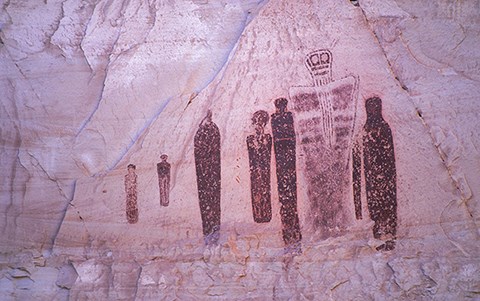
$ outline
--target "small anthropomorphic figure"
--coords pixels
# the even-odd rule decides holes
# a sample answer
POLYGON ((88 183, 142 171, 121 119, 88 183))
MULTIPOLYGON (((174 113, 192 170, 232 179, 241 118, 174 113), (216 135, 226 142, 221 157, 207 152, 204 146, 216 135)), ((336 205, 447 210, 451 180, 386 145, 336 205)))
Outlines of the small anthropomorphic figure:
POLYGON ((380 98, 376 97, 370 97, 365 103, 367 118, 362 139, 362 150, 357 142, 353 150, 353 186, 356 218, 361 220, 361 194, 360 190, 361 176, 361 153, 363 150, 363 168, 365 179, 367 204, 370 217, 374 222, 373 231, 373 236, 377 239, 381 239, 386 242, 378 247, 377 250, 391 250, 395 248, 395 244, 397 223, 396 168, 393 139, 391 130, 387 122, 383 119, 382 112, 382 102, 380 98))
POLYGON ((160 203, 161 206, 168 206, 169 204, 170 177, 170 171, 171 167, 170 163, 167 162, 168 156, 164 154, 160 156, 161 162, 157 164, 157 170, 159 187, 160 203))
POLYGON ((263 223, 270 222, 272 215, 271 198, 270 175, 270 167, 272 143, 272 138, 270 134, 264 134, 264 128, 270 117, 266 111, 261 110, 253 113, 252 121, 255 127, 256 135, 249 135, 247 138, 247 143, 249 158, 251 186, 251 198, 254 222, 263 223))
POLYGON ((220 132, 217 126, 212 120, 212 114, 209 110, 206 116, 201 122, 194 138, 194 152, 197 180, 197 185, 204 237, 206 245, 213 245, 217 244, 220 234, 221 208, 220 204, 221 190, 220 132))
POLYGON ((135 164, 129 164, 127 168, 128 172, 125 176, 124 185, 125 183, 126 203, 126 215, 128 223, 133 224, 137 222, 139 213, 138 214, 137 199, 137 176, 135 172, 136 168, 135 164))
POLYGON ((287 252, 297 253, 301 253, 301 240, 302 238, 297 210, 297 188, 296 165, 296 146, 293 116, 291 112, 287 111, 288 100, 284 98, 275 99, 276 112, 271 117, 271 122, 275 157, 276 161, 276 169, 279 199, 281 206, 280 212, 283 229, 282 228, 283 239, 285 243, 287 252))

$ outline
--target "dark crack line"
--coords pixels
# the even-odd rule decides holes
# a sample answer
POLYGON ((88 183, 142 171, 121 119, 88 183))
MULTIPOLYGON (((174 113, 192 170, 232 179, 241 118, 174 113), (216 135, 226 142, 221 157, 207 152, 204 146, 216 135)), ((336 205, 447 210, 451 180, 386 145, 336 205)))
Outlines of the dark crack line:
MULTIPOLYGON (((157 12, 155 8, 151 4, 147 4, 150 18, 150 23, 148 27, 147 31, 144 35, 143 39, 139 42, 129 47, 125 50, 120 51, 115 57, 112 61, 111 63, 115 63, 120 57, 125 55, 135 50, 141 46, 145 44, 150 34, 156 23, 156 14, 157 12)), ((116 41, 112 50, 112 53, 114 49, 115 51, 115 47, 117 43, 117 42, 121 36, 121 31, 120 29, 119 34, 119 35, 116 41)), ((122 23, 120 27, 122 28, 123 27, 125 23, 125 19, 122 19, 122 23)), ((136 10, 135 14, 137 14, 140 9, 140 5, 136 10)), ((124 7, 122 7, 122 17, 124 14, 124 7)))
POLYGON ((60 220, 57 225, 51 240, 51 245, 49 251, 52 252, 56 241, 56 239, 59 233, 64 220, 67 212, 68 208, 73 200, 75 195, 77 180, 75 179, 72 185, 72 191, 71 196, 69 201, 65 203, 65 205, 62 211, 63 212, 60 220))
MULTIPOLYGON (((15 66, 22 77, 24 82, 26 82, 26 84, 38 101, 38 102, 46 115, 49 116, 49 113, 44 104, 41 98, 36 91, 19 65, 13 58, 10 53, 7 46, 7 52, 12 62, 15 66)), ((28 106, 23 102, 18 102, 21 103, 26 107, 35 110, 34 108, 28 106)), ((12 86, 15 91, 15 88, 11 80, 9 78, 10 83, 12 86)))
POLYGON ((92 9, 91 12, 90 16, 89 16, 87 21, 85 22, 85 26, 84 26, 82 38, 79 43, 79 48, 82 53, 84 58, 86 62, 89 67, 91 74, 92 74, 90 80, 93 78, 95 73, 93 67, 87 57, 85 53, 85 50, 83 46, 82 45, 87 35, 87 31, 89 27, 93 17, 95 11, 96 5, 94 4, 92 9))
MULTIPOLYGON (((128 154, 129 150, 133 148, 140 138, 142 138, 140 142, 142 144, 145 137, 145 135, 148 131, 150 126, 159 118, 160 114, 164 111, 165 107, 169 104, 173 97, 170 97, 164 101, 160 107, 154 114, 135 135, 135 136, 130 139, 130 142, 125 148, 117 159, 109 166, 107 168, 106 172, 110 172, 112 170, 116 168, 118 164, 122 161, 124 157, 128 154)), ((105 172, 100 172, 94 175, 97 176, 104 176, 105 172)))
MULTIPOLYGON (((447 165, 447 161, 445 155, 441 149, 440 144, 436 142, 434 137, 427 122, 425 121, 421 111, 416 108, 415 109, 418 117, 421 121, 422 124, 427 131, 430 137, 432 143, 437 152, 442 163, 446 171, 451 182, 452 183, 461 199, 461 204, 464 205, 465 209, 471 218, 471 222, 474 224, 476 229, 479 229, 475 219, 467 203, 472 197, 465 198, 461 188, 458 182, 454 178, 451 168, 447 165)), ((440 219, 439 224, 444 234, 454 246, 458 248, 465 256, 470 256, 469 253, 464 250, 464 248, 452 239, 445 229, 444 224, 440 219)), ((440 213, 440 218, 443 216, 448 206, 440 213)), ((475 232, 477 235, 478 238, 478 234, 475 232)))
MULTIPOLYGON (((3 226, 2 227, 2 232, 5 233, 5 231, 8 225, 8 220, 9 214, 12 209, 14 202, 15 180, 17 172, 17 166, 19 154, 19 149, 17 149, 16 155, 17 159, 13 165, 10 177, 10 192, 9 203, 5 209, 5 214, 4 212, 5 217, 3 226)), ((19 138, 18 129, 15 138, 15 142, 19 138)), ((18 216, 14 216, 14 224, 16 227, 16 220, 18 216)))
MULTIPOLYGON (((17 175, 17 164, 18 164, 28 171, 22 164, 20 158, 20 147, 22 143, 21 134, 20 130, 21 124, 19 117, 18 109, 16 104, 15 95, 12 91, 12 103, 14 114, 13 119, 6 108, 2 103, 2 105, 9 118, 13 122, 13 126, 15 130, 15 134, 14 147, 16 147, 16 159, 12 167, 10 182, 10 201, 6 208, 5 213, 5 222, 2 228, 2 232, 6 232, 5 231, 8 225, 8 219, 9 213, 12 209, 14 205, 15 199, 14 195, 15 189, 15 179, 17 175)), ((17 219, 21 213, 14 213, 13 224, 17 229, 17 219)), ((27 184, 23 183, 23 190, 22 203, 21 205, 23 210, 23 201, 25 197, 26 189, 26 185, 27 184)), ((10 79, 8 79, 8 82, 12 88, 13 91, 15 91, 15 87, 10 79)))
MULTIPOLYGON (((49 175, 49 174, 34 155, 28 152, 27 152, 31 159, 37 164, 33 165, 40 169, 47 177, 51 181, 55 183, 60 194, 63 198, 65 203, 64 207, 62 210, 62 215, 54 230, 47 248, 50 251, 52 251, 55 244, 56 239, 59 233, 65 217, 68 209, 69 205, 75 207, 70 203, 73 201, 76 189, 76 181, 78 180, 74 179, 71 185, 71 192, 68 196, 62 188, 58 180, 49 175)), ((88 233, 85 223, 78 210, 77 209, 77 213, 79 217, 83 222, 86 230, 88 233)))
MULTIPOLYGON (((446 156, 442 150, 439 143, 435 139, 432 132, 430 131, 430 127, 423 117, 422 113, 419 109, 415 107, 416 112, 418 117, 421 121, 422 124, 428 132, 433 145, 439 155, 441 161, 447 172, 450 179, 456 190, 458 194, 461 198, 462 204, 464 204, 469 215, 473 218, 473 214, 465 203, 473 197, 471 196, 467 198, 463 192, 458 181, 455 180, 451 169, 448 165, 446 156)), ((474 220, 472 221, 476 224, 474 220)))
MULTIPOLYGON (((223 82, 224 75, 229 63, 231 59, 235 54, 237 50, 243 34, 248 26, 255 18, 263 7, 268 3, 268 0, 262 0, 264 1, 259 1, 255 9, 256 11, 255 13, 247 12, 244 17, 243 24, 239 26, 242 30, 239 30, 234 42, 233 42, 229 52, 225 56, 225 58, 218 70, 204 86, 197 91, 193 92, 196 94, 190 98, 187 104, 184 109, 184 112, 191 103, 192 103, 193 99, 208 87, 216 80, 220 73, 221 78, 217 82, 213 88, 212 93, 211 91, 210 96, 215 95, 219 84, 223 82)), ((210 101, 209 108, 213 102, 214 101, 210 101)), ((202 112, 202 116, 204 115, 202 112)), ((211 99, 211 97, 208 98, 211 99)))
POLYGON ((139 264, 136 262, 139 268, 139 269, 136 281, 135 289, 133 293, 132 300, 136 300, 139 286, 140 286, 141 275, 143 270, 143 267, 139 264))
POLYGON ((63 50, 57 45, 53 43, 52 44, 52 39, 56 32, 59 30, 61 22, 64 19, 65 15, 64 4, 69 0, 65 0, 61 2, 60 9, 60 14, 59 18, 54 20, 53 23, 52 33, 48 35, 47 36, 47 40, 48 44, 53 46, 57 48, 63 53, 63 50))
MULTIPOLYGON (((78 138, 80 134, 84 131, 91 122, 94 116, 98 110, 103 99, 104 94, 109 71, 112 60, 112 56, 115 49, 117 43, 121 35, 121 31, 123 27, 125 22, 123 17, 121 24, 117 27, 115 40, 114 41, 107 51, 108 55, 107 57, 107 61, 103 70, 103 74, 102 87, 95 106, 93 110, 80 126, 80 127, 75 136, 75 138, 78 138)), ((97 7, 97 5, 95 5, 87 25, 85 29, 84 35, 81 44, 82 44, 86 36, 86 31, 87 31, 97 7)), ((122 6, 119 13, 123 16, 125 12, 125 2, 122 2, 122 6)), ((91 70, 95 70, 86 56, 85 57, 89 65, 91 70)), ((97 73, 94 71, 92 73, 92 80, 95 75, 97 73)), ((82 46, 82 48, 85 56, 85 52, 82 46)))
POLYGON ((409 92, 408 88, 400 79, 396 74, 391 63, 385 50, 381 43, 379 38, 375 30, 371 24, 364 10, 360 7, 363 16, 366 23, 370 29, 370 31, 373 35, 377 44, 379 47, 387 63, 388 67, 389 70, 399 87, 403 90, 407 92, 409 92))
MULTIPOLYGON (((210 93, 208 99, 212 99, 212 96, 215 95, 218 87, 224 80, 225 72, 229 65, 228 64, 238 49, 241 38, 247 27, 254 18, 254 17, 258 15, 260 11, 268 2, 268 0, 264 0, 259 2, 256 8, 256 13, 247 13, 245 17, 243 25, 241 26, 242 30, 239 31, 237 38, 221 66, 216 73, 212 76, 211 80, 206 83, 200 90, 195 92, 191 94, 189 100, 183 110, 173 130, 174 133, 183 119, 184 114, 187 108, 192 104, 194 99, 204 91, 216 80, 217 80, 210 93)), ((181 151, 182 154, 185 154, 187 149, 191 146, 191 142, 195 133, 192 130, 185 138, 181 151)), ((207 108, 210 108, 214 100, 211 100, 208 104, 207 108)), ((205 109, 201 114, 202 118, 205 114, 205 109)))
POLYGON ((350 280, 347 279, 347 280, 342 281, 337 284, 330 289, 330 291, 332 291, 339 287, 340 286, 350 281, 350 280))
MULTIPOLYGON (((388 58, 387 54, 380 41, 373 27, 367 17, 363 9, 361 9, 364 18, 376 40, 376 41, 382 52, 385 58, 389 68, 389 70, 396 81, 403 90, 407 92, 407 98, 415 110, 417 115, 431 140, 433 146, 436 150, 443 165, 446 170, 451 182, 454 186, 458 194, 461 198, 463 204, 468 213, 472 218, 473 223, 478 227, 471 211, 466 203, 471 197, 467 199, 465 198, 459 183, 454 178, 451 169, 447 164, 446 158, 437 141, 436 141, 429 125, 425 120, 422 113, 411 98, 408 88, 404 85, 395 73, 393 68, 388 58)), ((406 46, 410 54, 419 64, 424 65, 415 58, 408 47, 406 46)), ((445 234, 445 231, 441 225, 441 227, 445 234)), ((405 45, 403 41, 401 42, 405 45)), ((464 253, 463 249, 459 248, 463 251, 464 253)), ((429 68, 428 66, 425 67, 429 68)))
MULTIPOLYGON (((447 166, 445 157, 434 138, 433 134, 430 129, 430 127, 423 117, 422 113, 411 99, 410 95, 407 97, 414 108, 418 117, 421 121, 422 124, 428 132, 432 142, 438 153, 440 158, 446 169, 454 185, 460 194, 461 196, 462 194, 461 190, 456 181, 454 180, 449 167, 447 166)), ((361 9, 362 13, 364 16, 366 22, 369 26, 372 33, 375 37, 376 41, 382 52, 385 58, 389 68, 389 70, 396 81, 403 90, 409 92, 408 88, 404 85, 396 75, 384 48, 383 47, 375 31, 370 24, 370 22, 367 17, 363 9, 361 9)), ((414 57, 415 61, 421 64, 418 60, 414 57)), ((408 50, 413 57, 413 55, 411 52, 407 47, 408 50)), ((431 67, 425 66, 429 69, 431 67)))
POLYGON ((30 157, 30 158, 34 160, 36 164, 34 164, 34 166, 39 167, 44 174, 46 175, 49 180, 55 183, 62 197, 66 199, 67 200, 68 198, 58 182, 58 179, 52 177, 47 171, 41 164, 35 156, 31 153, 27 151, 27 153, 30 157))

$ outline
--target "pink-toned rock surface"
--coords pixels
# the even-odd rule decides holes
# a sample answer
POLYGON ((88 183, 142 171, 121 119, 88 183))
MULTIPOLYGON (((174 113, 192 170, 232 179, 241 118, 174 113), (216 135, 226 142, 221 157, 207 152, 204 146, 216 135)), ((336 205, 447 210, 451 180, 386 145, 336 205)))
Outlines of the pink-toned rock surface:
MULTIPOLYGON (((401 0, 377 1, 219 1, 41 1, 5 2, 0 10, 1 132, 0 257, 0 300, 283 300, 453 300, 474 299, 480 297, 480 202, 480 119, 480 67, 480 3, 476 1, 439 1, 432 3, 401 0), (273 136, 270 167, 271 221, 258 223, 252 217, 251 171, 246 137, 256 132, 252 117, 255 112, 279 113, 273 101, 285 97, 294 123, 284 119, 278 124, 295 127, 295 140, 272 132, 272 120, 267 121, 262 131, 273 136), (387 187, 366 191, 367 173, 365 134, 380 127, 368 120, 364 102, 371 97, 381 98, 381 116, 392 131, 394 165, 378 159, 375 176, 387 187), (128 164, 135 164, 138 222, 128 223, 125 175, 128 164), (362 146, 360 192, 362 220, 356 219, 352 178, 352 150, 355 144, 362 146), (370 201, 384 198, 389 218, 395 217, 395 230, 374 237, 373 227, 384 229, 386 221, 373 222, 370 201), (203 137, 201 157, 195 150, 194 138, 209 111, 220 136, 220 147, 215 146, 213 135, 203 137), (168 154, 169 177, 168 206, 161 206, 157 165, 168 154), (209 205, 200 210, 199 194, 208 197, 220 190, 220 226, 209 223, 214 232, 204 232, 215 211, 209 205), (317 50, 326 50, 332 55, 327 67, 312 61, 318 76, 330 75, 317 81, 306 58, 317 50), (297 211, 300 225, 301 242, 284 239, 297 211), (288 158, 295 149, 295 174, 288 158), (214 149, 220 151, 220 170, 216 164, 214 149), (382 180, 386 174, 395 174, 393 187, 392 178, 382 180), (285 179, 278 169, 289 170, 285 179), (343 89, 342 79, 352 83, 343 89)), ((386 143, 378 158, 393 150, 386 143)))

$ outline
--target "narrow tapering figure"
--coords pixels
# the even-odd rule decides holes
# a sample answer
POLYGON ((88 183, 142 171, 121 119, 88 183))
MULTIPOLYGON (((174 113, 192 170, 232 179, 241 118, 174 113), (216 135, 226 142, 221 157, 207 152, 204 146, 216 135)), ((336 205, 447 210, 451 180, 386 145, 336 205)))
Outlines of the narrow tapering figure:
MULTIPOLYGON (((373 97, 366 100, 365 105, 367 118, 362 139, 363 163, 363 168, 365 180, 365 187, 367 202, 367 206, 370 217, 374 222, 373 231, 373 236, 377 239, 385 240, 385 243, 376 248, 379 250, 390 250, 394 249, 395 245, 397 225, 397 205, 396 168, 394 146, 392 134, 390 127, 384 119, 382 115, 382 100, 377 97, 373 97)), ((362 164, 359 164, 360 150, 356 147, 353 154, 353 176, 355 209, 357 219, 361 219, 360 191, 359 189, 361 173, 358 171, 362 164)))
POLYGON ((354 143, 352 150, 352 174, 353 194, 355 214, 357 220, 363 219, 362 218, 361 189, 361 151, 359 143, 354 143))
POLYGON ((170 179, 170 173, 171 167, 170 163, 167 162, 168 156, 164 154, 160 156, 161 162, 157 164, 157 170, 159 187, 160 205, 163 206, 168 206, 169 204, 170 179))
POLYGON ((297 187, 296 164, 296 146, 294 125, 292 112, 287 111, 288 100, 284 98, 275 99, 276 112, 271 117, 271 122, 276 166, 276 170, 279 200, 281 205, 281 215, 283 239, 286 246, 286 251, 292 251, 297 253, 301 253, 301 241, 302 237, 300 227, 297 209, 297 187))
POLYGON ((137 197, 137 176, 135 172, 136 168, 135 164, 129 164, 127 167, 128 172, 125 176, 124 185, 125 185, 126 201, 126 215, 128 223, 133 224, 137 222, 139 213, 138 214, 137 197))
POLYGON ((194 138, 194 151, 196 170, 198 195, 203 228, 203 232, 206 245, 217 244, 219 238, 221 210, 220 201, 221 189, 220 133, 217 126, 212 120, 212 114, 209 110, 206 116, 201 122, 194 138))
POLYGON ((269 120, 269 116, 267 112, 261 110, 254 113, 252 119, 256 134, 247 136, 247 144, 249 157, 251 188, 251 198, 254 222, 263 223, 270 222, 272 217, 271 195, 270 174, 270 169, 272 142, 272 138, 270 134, 264 134, 264 128, 269 120))

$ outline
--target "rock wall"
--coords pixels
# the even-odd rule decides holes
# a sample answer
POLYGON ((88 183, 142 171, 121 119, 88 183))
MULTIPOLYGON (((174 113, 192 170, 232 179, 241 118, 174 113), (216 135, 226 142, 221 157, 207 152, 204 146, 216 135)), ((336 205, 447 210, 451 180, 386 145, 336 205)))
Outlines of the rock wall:
POLYGON ((452 300, 475 299, 480 297, 479 202, 480 187, 479 80, 480 2, 443 0, 431 4, 401 0, 375 1, 203 1, 66 1, 4 2, 0 14, 1 104, 1 239, 0 295, 2 300, 373 300, 452 300))

